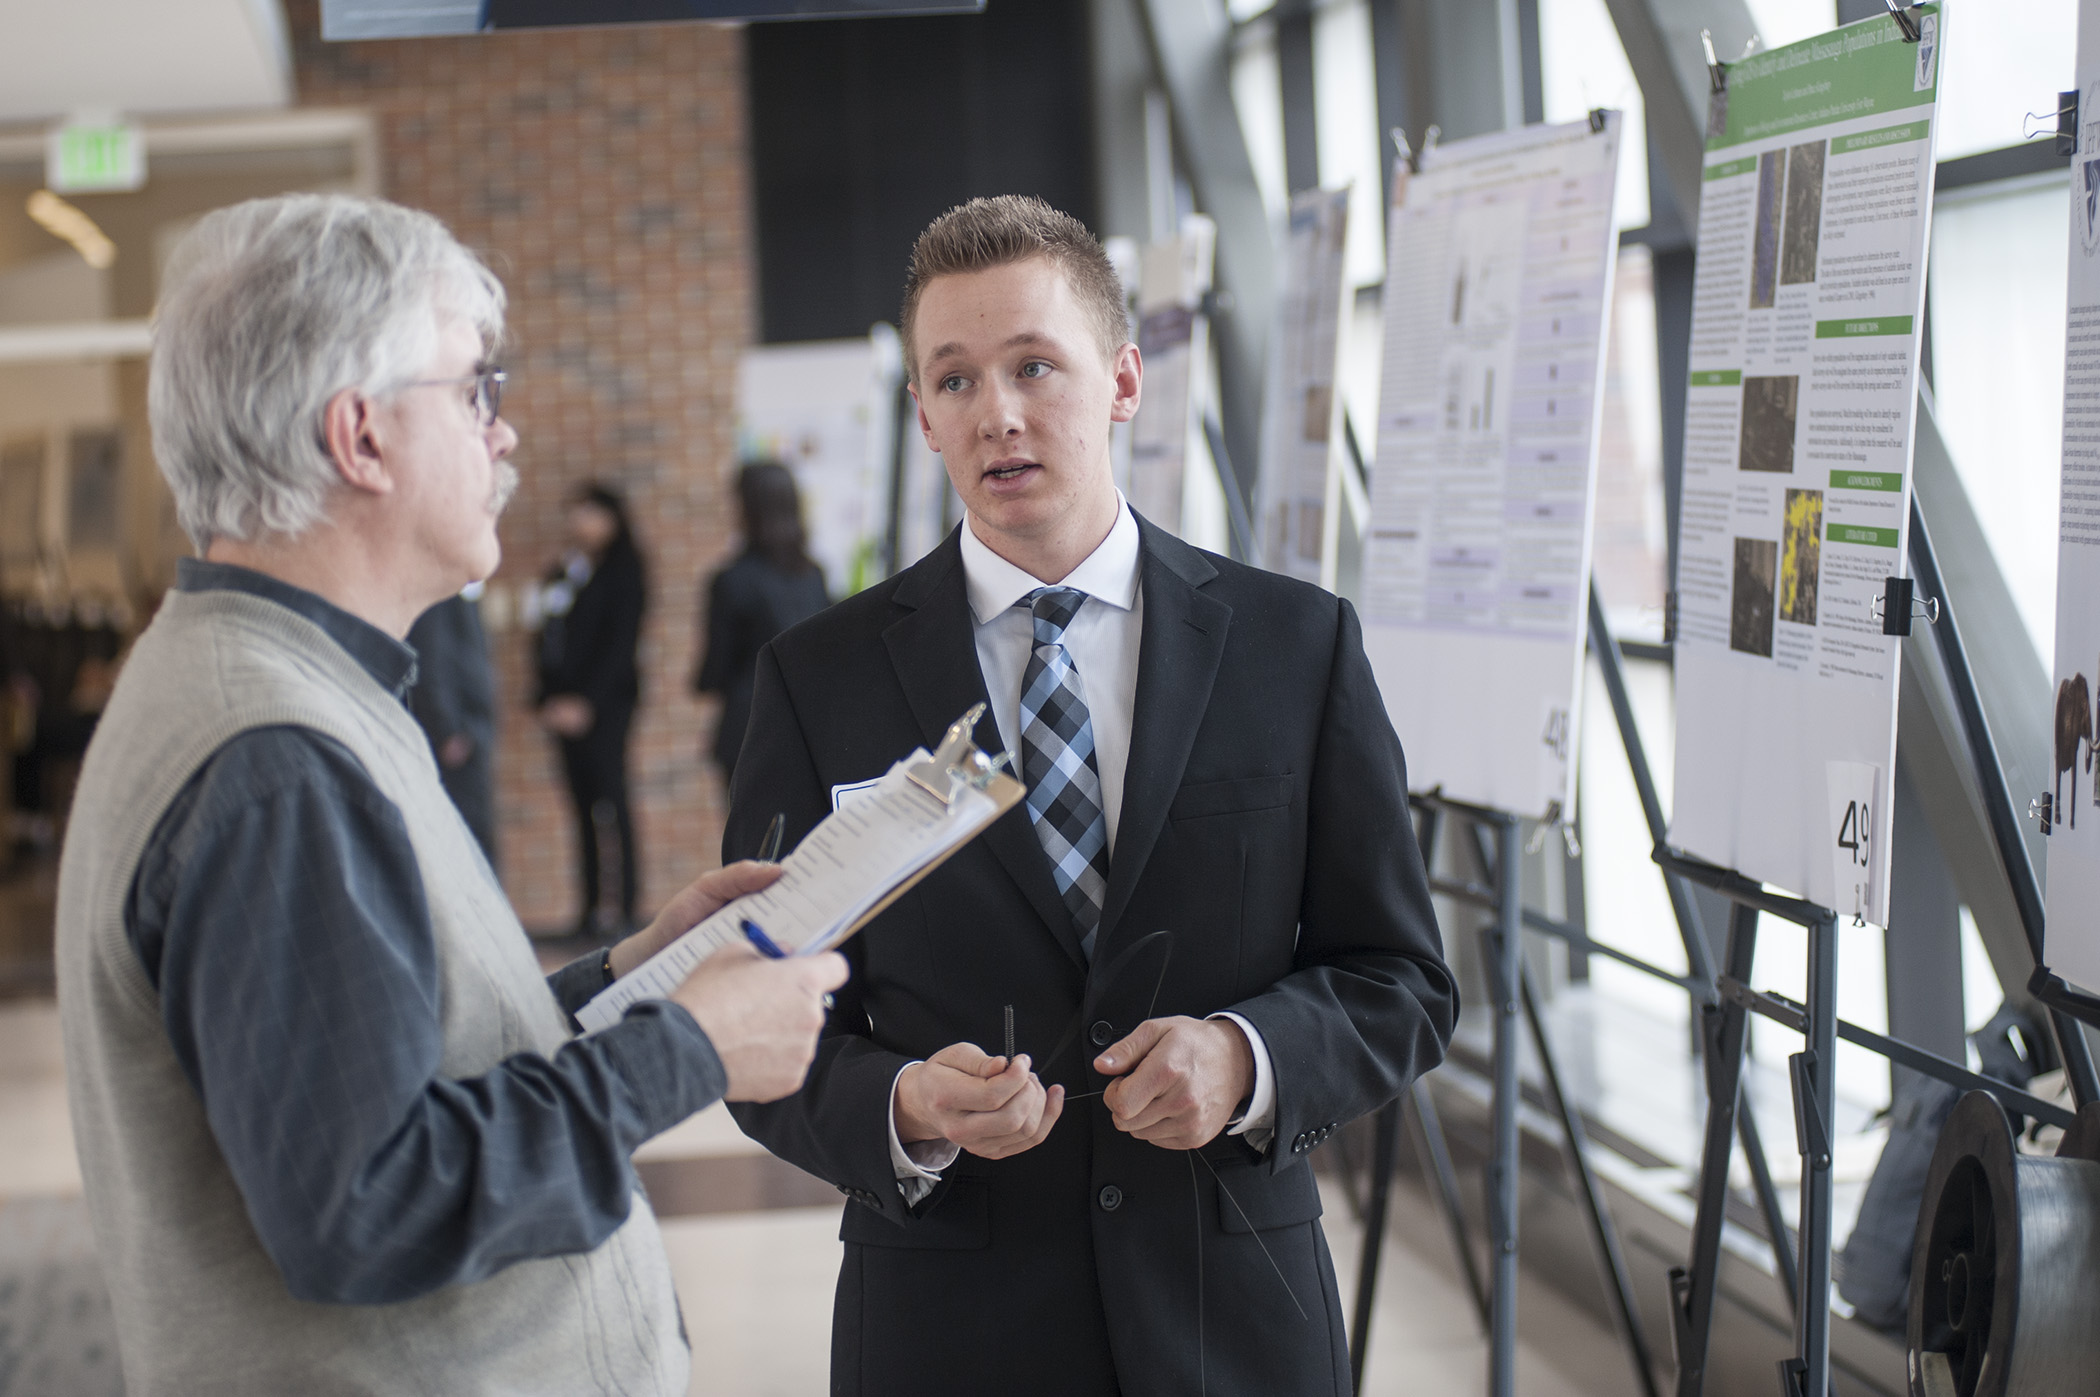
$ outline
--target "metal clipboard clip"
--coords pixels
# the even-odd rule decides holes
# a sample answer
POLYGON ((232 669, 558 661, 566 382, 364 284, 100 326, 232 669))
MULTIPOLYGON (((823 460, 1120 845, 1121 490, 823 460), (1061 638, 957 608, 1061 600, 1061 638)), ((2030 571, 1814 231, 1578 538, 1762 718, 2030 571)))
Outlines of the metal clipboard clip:
POLYGON ((914 763, 906 768, 907 778, 945 805, 951 805, 963 788, 984 791, 1012 759, 1012 752, 1003 752, 996 758, 990 757, 975 745, 971 734, 986 712, 986 703, 978 702, 948 728, 940 745, 926 761, 914 763))

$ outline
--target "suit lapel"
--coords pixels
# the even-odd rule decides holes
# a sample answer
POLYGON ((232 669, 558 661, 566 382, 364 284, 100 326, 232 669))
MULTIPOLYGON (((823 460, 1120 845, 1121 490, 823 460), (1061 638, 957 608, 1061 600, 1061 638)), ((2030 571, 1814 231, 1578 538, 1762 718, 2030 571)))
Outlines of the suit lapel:
MULTIPOLYGON (((913 609, 882 633, 899 681, 929 750, 937 745, 951 723, 974 704, 986 701, 986 691, 974 644, 974 619, 969 609, 958 533, 952 533, 943 545, 911 569, 894 594, 896 602, 913 609)), ((1057 893, 1048 860, 1029 821, 1025 802, 998 819, 980 838, 1000 862, 1076 965, 1086 961, 1070 914, 1057 893)), ((999 736, 989 713, 979 731, 995 743, 999 736)))
POLYGON ((1232 608, 1198 590, 1217 573, 1198 551, 1140 518, 1144 617, 1123 801, 1095 955, 1104 956, 1159 836, 1191 754, 1222 657, 1232 608))

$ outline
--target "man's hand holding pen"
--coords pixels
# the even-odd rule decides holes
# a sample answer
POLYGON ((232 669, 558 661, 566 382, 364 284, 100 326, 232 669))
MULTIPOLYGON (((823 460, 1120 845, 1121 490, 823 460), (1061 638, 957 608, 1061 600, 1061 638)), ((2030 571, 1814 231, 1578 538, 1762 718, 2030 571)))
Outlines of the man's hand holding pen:
POLYGON ((895 1119, 899 1140, 906 1145, 942 1138, 982 1158, 999 1159, 1026 1151, 1045 1140, 1061 1114, 1066 1091, 1060 1086, 1045 1087, 1031 1069, 1029 1056, 988 1055, 971 1043, 949 1045, 925 1061, 906 1068, 896 1084, 895 1119))
POLYGON ((1184 1150, 1206 1145, 1223 1131, 1253 1091, 1255 1061, 1246 1036, 1230 1019, 1204 1020, 1178 1017, 1147 1020, 1095 1059, 1096 1071, 1117 1078, 1102 1095, 1117 1128, 1162 1148, 1184 1150))
MULTIPOLYGON (((777 960, 762 957, 757 950, 739 944, 728 946, 707 959, 669 996, 692 1015, 714 1046, 727 1074, 727 1100, 760 1103, 783 1098, 801 1087, 824 1025, 826 993, 844 983, 849 968, 837 953, 777 960)), ((705 874, 671 900, 648 929, 622 941, 609 952, 608 968, 616 978, 627 973, 728 902, 771 885, 782 875, 779 866, 745 861, 705 874)))

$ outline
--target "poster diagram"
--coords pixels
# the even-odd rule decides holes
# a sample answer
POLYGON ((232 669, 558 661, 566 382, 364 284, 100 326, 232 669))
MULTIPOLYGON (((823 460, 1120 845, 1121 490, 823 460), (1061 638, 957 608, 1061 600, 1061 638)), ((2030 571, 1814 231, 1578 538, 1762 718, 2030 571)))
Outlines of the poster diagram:
POLYGON ((2093 757, 2100 731, 2100 609, 2092 601, 2100 592, 2100 0, 2081 0, 2077 68, 2080 119, 2071 175, 2067 340, 2060 505, 2050 834, 2046 854, 2045 959, 2055 972, 2085 989, 2100 989, 2100 810, 2095 809, 2100 770, 2093 757))
MULTIPOLYGON (((882 556, 889 534, 897 438, 897 387, 903 368, 894 330, 882 324, 866 338, 758 347, 745 351, 738 367, 737 426, 739 459, 775 459, 792 469, 802 494, 811 556, 822 566, 831 596, 849 596, 882 577, 882 556)), ((937 491, 928 474, 927 491, 937 491)))
POLYGON ((1341 442, 1336 373, 1343 300, 1343 253, 1351 190, 1305 190, 1292 199, 1281 267, 1282 292, 1270 351, 1257 508, 1263 560, 1268 569, 1320 584, 1330 548, 1329 483, 1341 442))
POLYGON ((1882 16, 1732 64, 1709 124, 1693 302, 1677 596, 1677 730, 1672 842, 1692 853, 1871 921, 1883 921, 1889 866, 1878 836, 1863 878, 1833 862, 1859 850, 1835 848, 1833 827, 1886 828, 1894 761, 1899 641, 1883 635, 1877 605, 1887 578, 1905 569, 1918 344, 1933 182, 1934 119, 1943 14, 1936 4, 1915 9, 1923 40, 1906 44, 1893 17, 1882 16), (1830 808, 1841 785, 1855 826, 1831 825, 1830 808))
POLYGON ((1209 356, 1209 324, 1202 307, 1211 286, 1216 237, 1215 224, 1207 217, 1191 214, 1178 235, 1149 245, 1142 251, 1137 300, 1138 342, 1144 367, 1143 398, 1133 426, 1127 497, 1132 508, 1158 526, 1183 537, 1187 478, 1193 436, 1199 429, 1196 418, 1198 377, 1209 356))
POLYGON ((1394 179, 1384 357, 1363 589, 1365 644, 1419 789, 1440 786, 1453 798, 1537 816, 1572 810, 1576 720, 1586 628, 1590 536, 1603 380, 1603 351, 1616 249, 1612 213, 1621 131, 1619 114, 1607 112, 1598 130, 1587 121, 1483 136, 1425 151, 1420 173, 1394 179))

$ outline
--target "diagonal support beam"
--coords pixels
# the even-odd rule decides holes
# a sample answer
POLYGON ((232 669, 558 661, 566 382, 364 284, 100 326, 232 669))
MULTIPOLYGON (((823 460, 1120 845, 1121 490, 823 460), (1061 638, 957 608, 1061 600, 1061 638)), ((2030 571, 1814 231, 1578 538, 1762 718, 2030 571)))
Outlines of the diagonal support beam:
POLYGON ((1218 224, 1215 281, 1221 296, 1213 324, 1218 343, 1223 436, 1233 466, 1244 488, 1250 486, 1259 458, 1259 428, 1267 337, 1276 304, 1275 239, 1259 192, 1231 94, 1230 78, 1231 24, 1219 0, 1140 0, 1139 7, 1156 75, 1169 100, 1177 156, 1190 179, 1198 206, 1218 224))
POLYGON ((1701 41, 1702 30, 1712 32, 1715 49, 1724 61, 1738 58, 1757 30, 1745 0, 1605 0, 1644 99, 1652 157, 1689 229, 1697 226, 1706 121, 1711 84, 1701 41))

